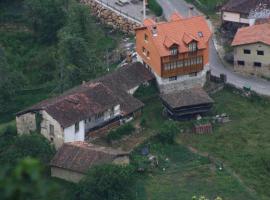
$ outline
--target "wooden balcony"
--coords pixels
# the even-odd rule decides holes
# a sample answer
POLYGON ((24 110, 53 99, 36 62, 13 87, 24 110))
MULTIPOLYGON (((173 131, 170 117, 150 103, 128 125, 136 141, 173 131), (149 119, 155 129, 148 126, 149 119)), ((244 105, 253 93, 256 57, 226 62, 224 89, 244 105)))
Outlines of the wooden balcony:
POLYGON ((180 53, 176 55, 166 56, 161 58, 161 63, 166 64, 164 63, 168 63, 179 60, 183 60, 192 58, 197 57, 203 56, 203 50, 199 50, 195 52, 192 52, 180 53))
POLYGON ((194 65, 181 67, 169 70, 165 70, 164 68, 164 64, 162 67, 162 72, 161 76, 164 78, 165 78, 181 75, 186 75, 202 71, 204 67, 203 64, 196 64, 194 65))

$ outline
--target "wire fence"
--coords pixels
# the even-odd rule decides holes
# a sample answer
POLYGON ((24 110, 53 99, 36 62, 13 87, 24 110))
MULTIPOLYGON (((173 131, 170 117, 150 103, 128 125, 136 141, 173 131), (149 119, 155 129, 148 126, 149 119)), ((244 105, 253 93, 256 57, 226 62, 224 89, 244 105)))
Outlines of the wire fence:
POLYGON ((126 18, 136 23, 140 24, 142 23, 142 19, 140 19, 131 15, 124 11, 118 8, 117 7, 112 5, 112 3, 110 3, 106 0, 94 0, 98 3, 117 13, 126 18))

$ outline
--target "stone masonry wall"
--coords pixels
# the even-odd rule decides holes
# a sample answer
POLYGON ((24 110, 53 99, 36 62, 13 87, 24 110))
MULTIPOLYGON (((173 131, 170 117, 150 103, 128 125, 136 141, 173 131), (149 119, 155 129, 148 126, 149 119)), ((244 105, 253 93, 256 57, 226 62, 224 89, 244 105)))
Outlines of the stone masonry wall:
POLYGON ((125 33, 130 34, 134 34, 134 28, 139 27, 140 25, 140 23, 136 22, 133 20, 127 18, 122 15, 119 14, 115 11, 106 7, 94 0, 81 0, 80 2, 89 6, 91 10, 91 14, 96 17, 99 18, 102 23, 107 25, 111 27, 116 30, 119 30, 125 33))
POLYGON ((35 113, 27 113, 16 117, 16 122, 17 130, 18 134, 27 134, 31 132, 36 131, 37 128, 36 123, 36 118, 35 113))

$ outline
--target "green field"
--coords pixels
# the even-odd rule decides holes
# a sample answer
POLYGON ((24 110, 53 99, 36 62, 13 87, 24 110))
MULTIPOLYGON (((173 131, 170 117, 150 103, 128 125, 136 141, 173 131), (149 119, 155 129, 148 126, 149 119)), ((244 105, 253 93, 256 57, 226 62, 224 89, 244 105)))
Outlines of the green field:
POLYGON ((269 189, 270 185, 270 125, 269 121, 270 113, 270 101, 258 97, 248 98, 243 97, 236 91, 227 89, 214 95, 215 103, 215 111, 220 114, 223 113, 228 113, 232 121, 227 124, 215 126, 213 135, 205 135, 201 136, 197 135, 181 135, 179 139, 183 144, 192 146, 204 152, 208 152, 212 155, 221 159, 236 172, 248 187, 261 197, 257 199, 270 199, 270 193, 269 189))
MULTIPOLYGON (((231 116, 232 122, 225 125, 215 127, 214 134, 202 136, 187 134, 180 134, 177 145, 164 146, 157 144, 150 145, 151 154, 158 155, 162 163, 159 169, 152 172, 146 176, 140 177, 136 187, 137 191, 137 199, 149 199, 153 200, 172 199, 190 199, 194 195, 204 195, 213 198, 219 195, 225 199, 259 199, 267 193, 267 189, 269 182, 269 177, 265 173, 264 164, 260 162, 252 166, 253 160, 247 161, 245 155, 250 153, 250 149, 246 153, 244 134, 253 135, 252 131, 264 132, 264 140, 265 146, 270 138, 267 134, 269 127, 267 116, 270 116, 270 102, 256 97, 249 99, 243 97, 230 89, 226 89, 212 96, 216 102, 213 113, 227 113, 231 116), (232 174, 232 170, 226 168, 222 171, 217 170, 215 164, 210 163, 207 158, 203 158, 190 152, 185 146, 194 145, 203 151, 212 149, 222 153, 213 154, 218 158, 230 160, 234 161, 236 166, 241 166, 240 169, 231 166, 244 181, 242 182, 232 174), (261 195, 252 191, 252 185, 257 185, 256 190, 259 193, 260 188, 265 188, 261 195), (260 125, 255 123, 249 123, 259 117, 256 122, 260 121, 260 125), (232 160, 232 153, 239 157, 232 160), (164 162, 164 158, 169 158, 169 163, 164 162), (162 171, 163 166, 167 169, 162 171), (257 128, 261 125, 260 130, 257 128), (265 178, 261 179, 262 175, 265 178), (251 185, 252 180, 255 180, 251 185), (244 132, 239 135, 243 130, 244 132)), ((143 117, 149 119, 148 126, 154 133, 165 123, 166 119, 162 117, 162 107, 158 96, 149 98, 145 97, 142 99, 146 105, 144 110, 143 117)), ((260 148, 256 148, 253 155, 256 157, 252 158, 257 161, 262 157, 260 148)), ((179 127, 184 128, 190 127, 191 122, 178 122, 179 127)), ((253 146, 257 145, 256 139, 258 135, 249 142, 253 146)), ((137 153, 134 160, 138 159, 137 153)))
POLYGON ((168 199, 173 200, 191 200, 192 196, 196 195, 197 196, 204 195, 214 200, 218 195, 224 199, 236 200, 243 199, 249 200, 254 199, 236 179, 231 176, 231 174, 226 171, 220 171, 205 158, 204 158, 192 153, 183 146, 178 144, 166 146, 154 143, 150 145, 150 153, 159 157, 159 167, 148 173, 147 176, 140 177, 136 185, 137 193, 137 200, 164 200, 168 199), (168 162, 164 160, 168 158, 168 162))

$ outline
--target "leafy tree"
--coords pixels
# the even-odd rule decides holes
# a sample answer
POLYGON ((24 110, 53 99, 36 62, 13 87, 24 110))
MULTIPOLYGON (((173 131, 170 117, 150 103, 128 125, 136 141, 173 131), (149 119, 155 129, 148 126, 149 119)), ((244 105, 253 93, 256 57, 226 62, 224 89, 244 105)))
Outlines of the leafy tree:
POLYGON ((56 198, 57 191, 57 187, 52 182, 48 181, 42 177, 42 167, 38 161, 30 158, 26 158, 18 163, 15 168, 11 169, 6 168, 3 171, 3 165, 1 170, 0 179, 0 187, 1 199, 6 200, 24 200, 29 199, 47 200, 56 198))
POLYGON ((130 200, 134 199, 132 189, 133 183, 134 185, 133 170, 129 167, 120 166, 114 165, 101 165, 103 166, 98 166, 91 169, 90 170, 85 179, 80 182, 77 189, 78 198, 82 200, 130 200))
POLYGON ((26 13, 26 17, 28 24, 30 27, 34 32, 39 40, 44 43, 51 43, 56 41, 57 39, 57 33, 60 28, 64 25, 66 18, 65 1, 63 0, 26 0, 25 3, 26 13))
POLYGON ((103 70, 103 62, 97 54, 96 48, 98 47, 96 38, 99 38, 98 32, 93 27, 94 22, 90 14, 89 8, 83 5, 77 3, 71 2, 69 8, 66 25, 60 30, 58 34, 59 42, 58 47, 59 62, 59 75, 61 83, 60 83, 62 90, 63 90, 77 84, 80 84, 84 79, 84 81, 94 77, 98 72, 103 70))
POLYGON ((5 56, 4 51, 0 46, 0 92, 0 112, 5 112, 6 110, 6 106, 12 102, 18 88, 20 88, 20 80, 22 80, 22 77, 17 73, 12 70, 7 61, 5 56))
POLYGON ((46 165, 48 164, 55 152, 54 148, 51 146, 47 139, 46 139, 42 136, 38 134, 32 134, 28 135, 24 135, 13 138, 13 141, 4 151, 0 152, 0 163, 5 164, 5 163, 16 164, 18 160, 29 156, 37 159, 46 165))
POLYGON ((158 140, 162 143, 167 144, 172 144, 174 143, 176 134, 180 131, 179 130, 175 123, 171 122, 166 122, 163 126, 159 132, 156 136, 158 140))

